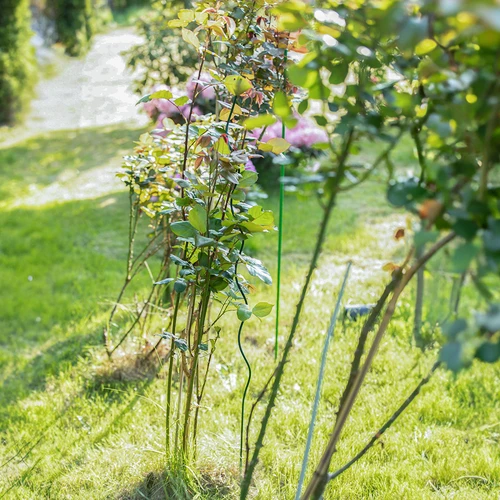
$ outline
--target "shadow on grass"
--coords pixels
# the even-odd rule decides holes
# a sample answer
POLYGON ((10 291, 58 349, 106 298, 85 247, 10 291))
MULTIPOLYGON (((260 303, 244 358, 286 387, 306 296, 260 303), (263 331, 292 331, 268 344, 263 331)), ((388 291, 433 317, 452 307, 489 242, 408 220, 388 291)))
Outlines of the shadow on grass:
MULTIPOLYGON (((29 392, 42 388, 48 377, 55 376, 75 363, 89 347, 97 346, 101 340, 102 326, 99 319, 109 308, 122 284, 127 252, 127 195, 122 193, 93 200, 77 201, 37 208, 21 208, 0 213, 2 236, 0 240, 0 333, 0 408, 26 396, 29 392)), ((131 288, 131 293, 139 291, 148 280, 142 281, 141 276, 131 288)))
POLYGON ((56 181, 59 175, 66 171, 83 171, 104 165, 111 160, 131 151, 133 144, 138 138, 143 129, 128 129, 118 125, 77 130, 56 131, 40 135, 9 147, 3 148, 0 143, 0 201, 12 197, 14 193, 25 192, 28 186, 32 184, 46 186, 56 181))

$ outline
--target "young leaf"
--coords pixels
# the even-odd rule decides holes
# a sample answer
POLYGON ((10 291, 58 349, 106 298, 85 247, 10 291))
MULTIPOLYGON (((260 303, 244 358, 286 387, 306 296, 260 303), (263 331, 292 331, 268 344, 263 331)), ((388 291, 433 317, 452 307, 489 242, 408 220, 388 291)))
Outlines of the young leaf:
POLYGON ((229 155, 230 153, 230 149, 224 137, 222 136, 221 136, 214 145, 214 149, 219 153, 225 155, 229 155))
POLYGON ((188 346, 186 340, 184 339, 174 339, 174 343, 176 347, 180 350, 184 352, 188 350, 188 346))
POLYGON ((207 212, 201 205, 197 205, 189 212, 188 219, 192 226, 201 233, 205 233, 207 229, 207 212))
POLYGON ((272 304, 265 302, 260 302, 256 304, 252 310, 252 313, 256 316, 260 318, 264 317, 270 314, 274 306, 272 304))
POLYGON ((243 125, 247 130, 252 130, 266 126, 272 125, 276 122, 276 118, 272 115, 268 114, 263 114, 255 116, 246 119, 243 125))
POLYGON ((287 96, 283 92, 279 91, 275 95, 273 102, 273 110, 277 116, 282 118, 286 118, 291 115, 291 111, 288 102, 287 96))
POLYGON ((270 151, 275 154, 279 154, 284 152, 288 150, 290 146, 289 142, 282 138, 273 138, 265 143, 259 143, 259 149, 266 151, 270 151))
POLYGON ((231 75, 224 78, 224 83, 228 91, 233 95, 239 96, 253 87, 252 83, 247 79, 241 76, 237 75, 231 75))
POLYGON ((182 32, 182 37, 185 42, 192 45, 197 49, 199 48, 200 44, 198 37, 191 31, 183 27, 182 32))
POLYGON ((142 97, 136 104, 137 105, 141 103, 149 102, 150 101, 154 99, 170 99, 174 96, 173 95, 169 90, 161 90, 148 94, 142 97))
POLYGON ((174 281, 174 278, 166 278, 166 279, 153 283, 156 285, 162 285, 172 283, 170 282, 174 281))
POLYGON ((252 312, 247 304, 240 304, 237 310, 237 315, 238 319, 242 322, 246 321, 251 318, 252 312))
POLYGON ((262 264, 260 260, 246 256, 245 255, 244 260, 245 264, 250 275, 258 278, 268 285, 272 285, 272 280, 271 276, 267 270, 262 264))
POLYGON ((185 291, 187 287, 187 283, 185 279, 180 278, 176 280, 174 284, 174 291, 177 293, 181 293, 185 291))

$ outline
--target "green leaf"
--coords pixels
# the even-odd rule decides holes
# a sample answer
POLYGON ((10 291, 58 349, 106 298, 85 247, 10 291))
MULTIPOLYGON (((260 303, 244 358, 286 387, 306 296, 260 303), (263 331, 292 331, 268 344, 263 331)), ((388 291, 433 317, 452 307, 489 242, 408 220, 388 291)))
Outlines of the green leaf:
POLYGON ((255 116, 249 118, 244 121, 243 126, 248 130, 252 130, 266 126, 272 125, 276 122, 276 118, 272 115, 268 114, 263 114, 255 116))
POLYGON ((252 312, 247 304, 240 304, 237 310, 237 316, 240 321, 243 322, 247 321, 252 316, 252 312))
POLYGON ((197 50, 199 48, 200 44, 199 40, 195 33, 183 27, 182 32, 182 37, 185 42, 189 44, 194 46, 197 50))
POLYGON ((428 231, 422 230, 415 233, 414 238, 415 247, 420 248, 425 245, 437 241, 439 235, 439 231, 428 231))
POLYGON ((229 155, 230 153, 230 149, 228 144, 223 136, 221 136, 214 145, 214 149, 219 153, 225 155, 229 155))
POLYGON ((277 138, 273 138, 264 143, 262 142, 258 143, 259 149, 263 151, 268 151, 278 155, 286 151, 290 148, 290 143, 284 139, 279 137, 277 138))
POLYGON ((177 348, 183 352, 185 352, 188 350, 188 346, 186 340, 184 339, 176 339, 178 338, 174 339, 174 344, 177 348))
POLYGON ((192 226, 201 233, 205 233, 207 229, 207 212, 203 207, 199 205, 194 205, 196 206, 189 212, 188 219, 192 226))
POLYGON ((471 243, 466 243, 456 248, 452 256, 451 262, 453 271, 458 273, 462 273, 466 271, 469 267, 473 259, 477 256, 479 252, 479 248, 471 243))
POLYGON ((247 188, 253 185, 257 182, 258 178, 258 174, 255 172, 249 171, 247 170, 242 173, 242 177, 238 184, 239 188, 247 188))
POLYGON ((153 283, 156 285, 161 285, 168 284, 174 281, 174 278, 167 278, 160 281, 153 283))
POLYGON ((290 80, 294 85, 305 88, 309 88, 315 85, 319 78, 319 72, 315 69, 310 69, 297 65, 292 65, 288 70, 287 74, 290 80))
POLYGON ((225 78, 223 82, 229 92, 233 95, 239 96, 253 87, 252 83, 247 79, 241 76, 237 75, 230 75, 225 78))
POLYGON ((441 349, 440 356, 440 360, 445 363, 448 368, 453 371, 459 371, 463 367, 462 358, 462 345, 458 342, 452 342, 447 344, 441 349))
POLYGON ((302 115, 303 114, 307 111, 309 104, 309 103, 308 99, 304 99, 306 100, 301 101, 297 108, 298 113, 302 115))
POLYGON ((177 293, 181 293, 185 291, 187 287, 187 283, 185 279, 180 278, 176 280, 174 284, 174 291, 177 293))
POLYGON ((149 102, 150 101, 156 99, 170 99, 174 96, 173 95, 170 91, 166 90, 161 90, 148 94, 142 97, 136 104, 137 105, 141 103, 149 102))
POLYGON ((198 234, 195 237, 195 246, 198 248, 206 247, 215 246, 217 245, 217 241, 211 238, 208 238, 198 234))
POLYGON ((275 94, 273 102, 273 110, 276 115, 282 118, 288 118, 291 114, 291 110, 288 101, 287 96, 281 90, 275 94))
POLYGON ((194 227, 187 221, 179 221, 171 224, 170 226, 173 233, 180 237, 187 238, 194 237, 197 233, 194 227))
POLYGON ((452 227, 455 233, 459 236, 469 241, 473 239, 476 235, 479 229, 478 225, 474 221, 465 219, 458 219, 453 225, 452 227))
POLYGON ((436 48, 437 44, 434 40, 430 39, 424 39, 418 43, 415 49, 415 53, 417 56, 421 56, 426 54, 430 52, 436 48))
POLYGON ((253 307, 252 311, 254 315, 260 318, 264 317, 270 314, 274 306, 275 305, 265 302, 259 302, 253 307))
POLYGON ((266 268, 262 264, 260 260, 246 256, 245 255, 244 261, 249 274, 261 280, 266 284, 270 285, 272 284, 272 280, 271 276, 266 268))
POLYGON ((482 328, 486 329, 488 332, 493 333, 500 331, 500 305, 495 304, 490 307, 487 313, 479 314, 477 316, 477 324, 482 328))
POLYGON ((189 102, 190 100, 188 96, 181 96, 172 101, 178 106, 182 106, 189 102))
POLYGON ((331 68, 331 74, 329 78, 329 82, 334 85, 338 85, 344 83, 348 73, 349 67, 348 62, 343 62, 331 68))

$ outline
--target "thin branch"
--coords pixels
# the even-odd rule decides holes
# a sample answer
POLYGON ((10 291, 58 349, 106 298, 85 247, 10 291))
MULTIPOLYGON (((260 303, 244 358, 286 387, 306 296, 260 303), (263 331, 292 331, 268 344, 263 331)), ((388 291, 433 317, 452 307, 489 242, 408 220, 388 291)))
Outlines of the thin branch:
MULTIPOLYGON (((328 471, 332 457, 336 450, 336 446, 361 387, 366 376, 371 367, 374 358, 377 352, 382 339, 395 311, 396 305, 401 294, 409 282, 419 269, 427 263, 438 251, 455 238, 456 234, 451 232, 436 243, 404 273, 394 292, 385 312, 365 361, 354 381, 352 387, 347 396, 344 404, 339 412, 335 427, 328 444, 311 481, 302 499, 304 500, 312 498, 316 500, 321 498, 328 481, 328 471)), ((410 254, 414 253, 412 248, 410 254)))
POLYGON ((433 366, 428 374, 420 382, 411 394, 404 402, 379 430, 374 434, 370 440, 360 452, 342 467, 333 473, 328 475, 328 481, 335 479, 347 470, 365 455, 382 436, 394 423, 398 418, 419 394, 423 386, 427 384, 435 371, 440 366, 440 362, 438 360, 433 366))
POLYGON ((328 201, 320 227, 315 248, 301 293, 297 306, 291 329, 280 360, 276 369, 276 374, 273 383, 271 393, 261 425, 255 446, 252 458, 243 478, 240 497, 243 500, 247 497, 255 468, 256 468, 273 407, 274 407, 280 384, 297 329, 302 310, 312 277, 317 266, 319 257, 322 251, 323 243, 325 239, 328 222, 337 198, 338 190, 340 184, 344 177, 346 161, 349 155, 351 145, 354 138, 354 129, 351 129, 348 134, 344 142, 343 151, 339 161, 336 177, 333 179, 333 183, 328 201))

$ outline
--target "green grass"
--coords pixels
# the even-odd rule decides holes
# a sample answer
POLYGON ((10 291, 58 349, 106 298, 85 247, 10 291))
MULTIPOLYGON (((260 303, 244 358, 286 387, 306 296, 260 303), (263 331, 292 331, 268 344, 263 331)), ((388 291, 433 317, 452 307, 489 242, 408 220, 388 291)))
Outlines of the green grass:
MULTIPOLYGON (((0 499, 96 499, 183 498, 188 490, 202 498, 237 498, 239 409, 246 373, 236 345, 236 318, 225 318, 204 405, 196 477, 185 473, 188 486, 183 486, 181 473, 166 467, 163 453, 164 429, 165 382, 164 377, 119 377, 116 372, 134 364, 132 354, 139 344, 129 344, 125 354, 110 367, 99 344, 109 308, 122 284, 126 255, 128 214, 126 193, 118 192, 97 199, 50 204, 37 207, 12 206, 29 192, 27 185, 48 186, 68 169, 89 169, 114 161, 119 169, 119 157, 139 132, 115 129, 52 133, 0 151, 0 499)), ((455 376, 440 369, 408 410, 364 458, 329 486, 326 499, 493 499, 500 495, 500 374, 498 366, 476 365, 455 376)), ((344 297, 350 303, 373 302, 389 277, 381 269, 383 263, 400 258, 405 244, 392 241, 393 229, 406 222, 404 213, 394 215, 384 200, 383 182, 374 182, 343 196, 330 224, 323 257, 312 286, 261 457, 254 492, 255 499, 269 500, 293 498, 298 480, 324 335, 347 261, 353 258, 353 272, 344 297)), ((435 360, 436 348, 422 354, 412 346, 412 290, 403 298, 334 457, 334 468, 351 458, 409 394, 435 360)), ((312 196, 300 202, 287 195, 286 206, 281 336, 287 335, 321 215, 312 196)), ((339 325, 332 343, 310 463, 315 465, 328 438, 360 324, 339 325)), ((254 318, 245 326, 245 349, 255 371, 250 393, 254 398, 273 367, 273 317, 259 321, 254 318)), ((453 276, 448 273, 445 254, 430 268, 426 300, 426 330, 430 336, 432 322, 445 316, 453 276)), ((260 235, 247 247, 275 272, 277 235, 260 235)), ((128 303, 143 295, 150 281, 145 272, 127 296, 128 303)), ((481 305, 472 288, 465 289, 463 306, 467 311, 481 305)), ((259 287, 253 301, 274 301, 274 288, 259 287)), ((411 152, 406 148, 397 153, 403 165, 412 166, 411 152)), ((276 210, 278 201, 272 196, 265 204, 276 210)), ((253 428, 253 438, 263 409, 259 409, 253 428)))

